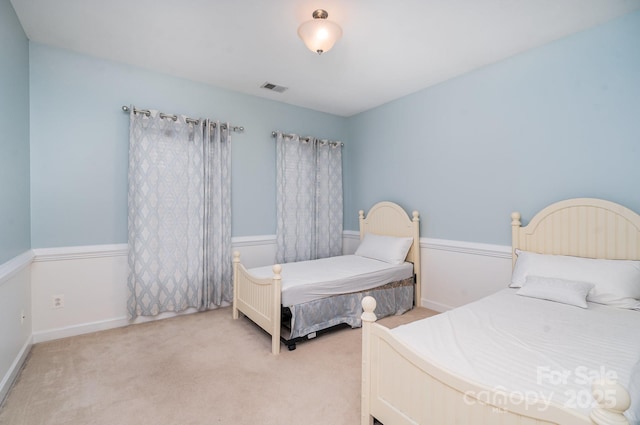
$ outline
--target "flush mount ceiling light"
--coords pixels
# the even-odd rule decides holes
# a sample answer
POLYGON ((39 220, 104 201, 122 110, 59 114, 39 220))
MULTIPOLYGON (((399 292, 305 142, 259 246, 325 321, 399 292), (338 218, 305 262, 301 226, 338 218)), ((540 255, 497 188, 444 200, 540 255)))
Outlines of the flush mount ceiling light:
POLYGON ((338 39, 342 37, 342 28, 337 24, 327 20, 328 14, 324 9, 319 9, 314 11, 312 15, 313 19, 305 22, 300 25, 298 29, 298 34, 308 48, 312 51, 321 54, 330 50, 338 39))

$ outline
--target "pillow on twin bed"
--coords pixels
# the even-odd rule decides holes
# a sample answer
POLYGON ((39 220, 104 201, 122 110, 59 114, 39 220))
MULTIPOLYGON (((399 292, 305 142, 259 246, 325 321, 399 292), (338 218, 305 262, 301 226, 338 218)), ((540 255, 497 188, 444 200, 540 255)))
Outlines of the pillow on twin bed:
POLYGON ((516 249, 517 259, 513 272, 510 287, 518 288, 523 286, 528 276, 537 276, 561 279, 576 282, 584 282, 593 284, 593 288, 588 292, 587 301, 628 309, 640 309, 640 261, 596 259, 568 256, 539 254, 516 249))
POLYGON ((374 259, 396 265, 402 264, 405 260, 414 238, 408 237, 396 237, 365 233, 364 237, 357 249, 355 255, 374 259))
POLYGON ((585 282, 578 282, 562 279, 528 275, 524 284, 515 294, 524 296, 543 299, 566 304, 583 308, 587 308, 587 296, 589 292, 594 286, 594 284, 585 282))

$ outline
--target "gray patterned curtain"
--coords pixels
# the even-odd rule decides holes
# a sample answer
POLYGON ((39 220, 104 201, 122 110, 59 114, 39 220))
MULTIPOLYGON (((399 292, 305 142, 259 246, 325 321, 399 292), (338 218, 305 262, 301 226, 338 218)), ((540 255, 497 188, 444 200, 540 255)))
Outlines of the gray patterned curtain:
POLYGON ((209 302, 211 307, 229 303, 233 301, 232 266, 231 227, 231 136, 228 125, 222 125, 218 122, 214 127, 210 122, 205 128, 205 177, 204 268, 205 272, 204 281, 204 303, 209 302))
POLYGON ((219 124, 214 129, 209 121, 188 122, 185 116, 164 117, 157 111, 151 110, 149 114, 135 113, 132 106, 130 114, 130 131, 128 213, 129 275, 128 280, 129 294, 128 307, 129 317, 148 316, 170 311, 177 312, 192 308, 203 310, 230 300, 231 275, 230 210, 230 139, 227 131, 222 131, 219 124))
POLYGON ((282 263, 307 260, 342 255, 343 205, 341 144, 313 139, 301 139, 296 135, 286 135, 278 131, 276 135, 277 157, 277 247, 276 261, 282 263))

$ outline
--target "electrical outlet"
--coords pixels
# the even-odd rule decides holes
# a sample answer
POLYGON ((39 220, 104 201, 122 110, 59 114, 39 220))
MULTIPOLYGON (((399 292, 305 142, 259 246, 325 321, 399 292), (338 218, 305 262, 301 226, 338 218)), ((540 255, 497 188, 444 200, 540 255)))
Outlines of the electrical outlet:
POLYGON ((53 295, 52 298, 52 308, 55 309, 59 309, 64 308, 64 295, 60 294, 61 295, 53 295))

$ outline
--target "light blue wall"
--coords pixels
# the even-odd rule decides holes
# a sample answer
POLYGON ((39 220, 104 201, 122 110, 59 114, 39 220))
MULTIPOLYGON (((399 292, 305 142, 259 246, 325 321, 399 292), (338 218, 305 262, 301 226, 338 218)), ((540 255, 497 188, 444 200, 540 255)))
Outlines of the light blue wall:
POLYGON ((29 48, 28 41, 9 0, 0 0, 0 264, 30 249, 29 162, 29 48))
POLYGON ((226 120, 246 128, 245 134, 233 133, 232 164, 232 206, 233 212, 232 235, 237 236, 275 234, 275 143, 270 131, 277 129, 344 141, 347 131, 347 119, 264 99, 215 88, 210 86, 42 45, 30 43, 31 119, 32 245, 37 248, 45 247, 119 243, 127 242, 127 192, 128 116, 121 111, 121 106, 133 104, 141 108, 154 108, 164 112, 226 120))
POLYGON ((32 246, 42 247, 126 242, 126 183, 128 119, 119 106, 132 103, 174 113, 223 119, 246 126, 246 134, 233 136, 233 236, 271 234, 275 233, 275 148, 270 133, 275 128, 344 140, 345 229, 356 230, 358 209, 366 209, 379 200, 392 200, 422 213, 422 236, 489 243, 510 244, 509 214, 520 209, 525 220, 546 204, 569 197, 589 196, 606 198, 640 211, 637 183, 640 179, 640 81, 640 11, 591 30, 558 41, 349 118, 341 118, 217 88, 37 44, 31 44, 31 184, 32 246))
MULTIPOLYGON (((28 41, 9 0, 0 0, 0 266, 30 249, 29 157, 29 46, 28 41)), ((9 266, 9 274, 4 273, 7 269, 0 271, 0 404, 8 392, 9 388, 20 368, 19 355, 31 339, 31 289, 29 269, 24 267, 19 270, 9 266), (26 317, 23 324, 21 320, 23 313, 26 317)))
POLYGON ((519 210, 526 222, 538 210, 550 203, 570 197, 602 197, 619 203, 640 212, 640 11, 601 26, 552 43, 349 118, 349 141, 355 154, 345 170, 352 194, 345 202, 345 228, 358 229, 352 212, 382 200, 395 200, 409 210, 418 209, 422 216, 422 235, 427 237, 510 245, 510 212, 519 210))

